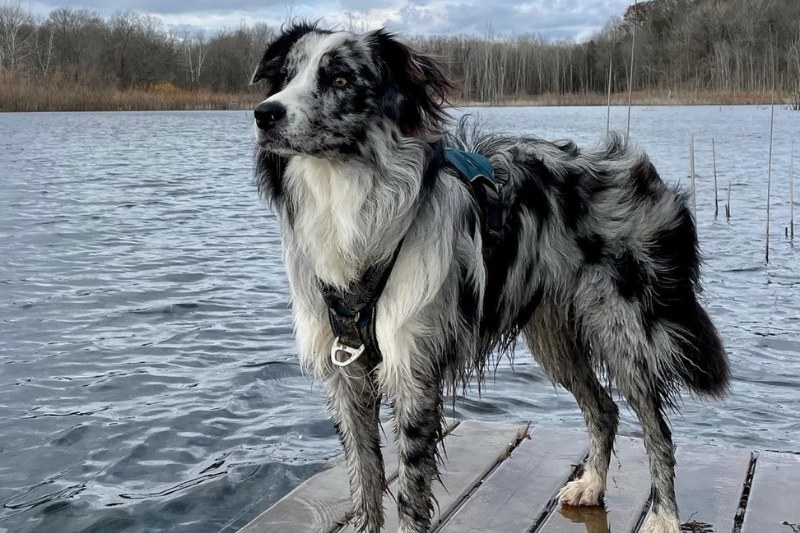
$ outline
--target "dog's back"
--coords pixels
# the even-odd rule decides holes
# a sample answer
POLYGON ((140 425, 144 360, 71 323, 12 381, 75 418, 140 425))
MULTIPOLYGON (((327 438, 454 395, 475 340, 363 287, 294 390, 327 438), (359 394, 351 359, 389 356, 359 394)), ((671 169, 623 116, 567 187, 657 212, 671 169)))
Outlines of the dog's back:
POLYGON ((501 183, 508 220, 501 238, 489 243, 483 331, 487 351, 523 332, 534 354, 548 374, 574 394, 585 415, 594 444, 584 476, 563 489, 561 500, 573 504, 597 504, 604 490, 607 467, 618 419, 615 405, 594 374, 599 369, 614 382, 640 418, 650 453, 654 492, 653 517, 649 531, 673 531, 676 519, 672 481, 674 464, 670 431, 663 416, 664 408, 674 405, 682 384, 698 395, 721 396, 729 384, 729 369, 722 343, 712 322, 698 302, 700 263, 696 228, 684 193, 665 184, 646 156, 625 145, 619 136, 610 136, 600 148, 583 150, 568 142, 552 143, 532 138, 465 135, 463 130, 450 141, 462 148, 478 151, 490 159, 501 183))
POLYGON ((626 146, 620 136, 612 135, 598 148, 581 150, 572 142, 548 142, 540 139, 482 135, 470 129, 466 120, 449 142, 462 149, 475 151, 489 158, 502 185, 503 204, 509 215, 501 239, 490 243, 484 317, 488 321, 486 333, 493 336, 511 335, 526 323, 541 299, 549 299, 570 314, 569 318, 578 331, 587 306, 600 297, 596 292, 604 286, 636 311, 633 322, 625 325, 638 330, 649 343, 663 341, 666 334, 672 344, 658 357, 658 373, 667 383, 679 379, 695 393, 717 396, 725 392, 730 374, 721 341, 708 316, 698 302, 700 262, 696 230, 685 193, 664 183, 646 155, 626 146))

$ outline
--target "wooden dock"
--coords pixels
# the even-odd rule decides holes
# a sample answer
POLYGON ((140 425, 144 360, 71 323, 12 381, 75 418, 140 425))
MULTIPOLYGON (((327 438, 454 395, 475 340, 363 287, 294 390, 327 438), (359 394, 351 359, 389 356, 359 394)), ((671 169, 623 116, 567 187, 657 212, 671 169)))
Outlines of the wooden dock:
MULTIPOLYGON (((589 448, 585 432, 548 429, 472 421, 449 421, 445 440, 446 458, 442 468, 442 484, 434 483, 434 493, 439 503, 431 530, 443 533, 637 533, 649 506, 650 479, 647 460, 642 440, 618 436, 610 468, 605 506, 589 508, 560 507, 554 497, 560 488, 578 472, 589 448)), ((684 531, 708 533, 800 533, 800 454, 763 452, 696 444, 677 445, 676 493, 684 531)), ((239 533, 314 533, 355 532, 348 520, 350 509, 347 471, 341 456, 241 529, 239 533)), ((396 447, 388 441, 383 450, 390 491, 394 492, 397 470, 396 447)), ((397 513, 391 497, 384 497, 387 533, 397 531, 397 513)))

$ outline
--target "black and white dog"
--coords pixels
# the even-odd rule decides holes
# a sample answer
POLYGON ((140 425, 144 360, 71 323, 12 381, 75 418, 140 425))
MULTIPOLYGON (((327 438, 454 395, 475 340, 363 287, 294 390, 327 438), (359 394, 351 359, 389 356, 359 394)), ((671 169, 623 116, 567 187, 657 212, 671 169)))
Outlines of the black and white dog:
POLYGON ((602 502, 619 412, 596 372, 612 381, 640 419, 652 477, 652 505, 643 532, 677 533, 680 528, 674 493, 674 453, 665 410, 674 407, 682 385, 698 395, 721 396, 728 386, 729 372, 723 346, 710 319, 696 298, 700 265, 695 226, 684 195, 664 184, 647 157, 612 136, 598 148, 580 149, 570 142, 550 143, 536 138, 483 135, 462 125, 455 134, 447 134, 444 103, 453 86, 436 62, 380 30, 361 35, 325 31, 304 23, 294 23, 269 45, 251 80, 267 82, 267 98, 256 108, 256 173, 259 189, 272 205, 281 227, 300 359, 325 385, 328 403, 345 452, 358 531, 378 532, 384 523, 383 494, 387 490, 380 447, 378 410, 384 396, 393 410, 400 464, 396 498, 403 532, 427 532, 433 511, 431 485, 436 476, 444 391, 482 377, 486 361, 496 349, 509 348, 520 332, 547 374, 574 394, 589 429, 591 448, 582 476, 564 487, 558 496, 564 505, 596 505, 602 502), (467 181, 442 156, 445 147, 479 153, 489 160, 499 184, 499 205, 505 220, 499 231, 488 232, 484 207, 467 181))

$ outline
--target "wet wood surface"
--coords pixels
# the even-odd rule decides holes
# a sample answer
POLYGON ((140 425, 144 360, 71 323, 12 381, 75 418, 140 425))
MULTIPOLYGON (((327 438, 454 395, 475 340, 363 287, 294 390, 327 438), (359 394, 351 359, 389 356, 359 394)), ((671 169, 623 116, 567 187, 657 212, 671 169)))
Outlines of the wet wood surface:
POLYGON ((760 452, 756 460, 747 509, 745 513, 741 533, 759 533, 763 532, 792 533, 800 532, 800 454, 781 454, 770 452, 760 452))
MULTIPOLYGON (((638 532, 649 508, 650 478, 646 452, 640 439, 618 436, 609 471, 607 493, 603 506, 587 507, 559 506, 555 495, 580 468, 589 448, 585 430, 529 428, 528 424, 511 425, 473 421, 449 421, 445 440, 446 458, 442 467, 442 483, 434 484, 434 493, 438 501, 432 531, 444 533, 581 533, 638 532)), ((756 452, 740 448, 688 443, 676 446, 676 495, 684 532, 726 532, 741 529, 741 533, 800 532, 800 455, 790 453, 756 452)), ((354 528, 347 521, 350 510, 347 469, 340 457, 241 529, 242 533, 286 532, 291 533, 354 533, 354 528)), ((397 452, 390 429, 386 428, 387 441, 383 450, 391 494, 396 494, 397 452)), ((397 510, 391 496, 385 497, 386 531, 394 533, 398 528, 397 510)))

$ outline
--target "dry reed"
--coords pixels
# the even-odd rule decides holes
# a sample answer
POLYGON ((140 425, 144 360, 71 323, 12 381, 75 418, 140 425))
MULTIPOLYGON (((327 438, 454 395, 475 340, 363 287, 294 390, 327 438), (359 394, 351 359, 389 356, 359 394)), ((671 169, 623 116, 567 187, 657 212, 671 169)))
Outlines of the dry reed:
POLYGON ((610 126, 611 106, 612 84, 612 75, 613 59, 613 55, 611 55, 609 63, 608 83, 607 100, 607 127, 606 134, 610 134, 610 126))
POLYGON ((695 159, 694 136, 691 136, 690 141, 690 170, 691 186, 692 208, 692 212, 696 220, 697 216, 696 184, 695 163, 695 159))
POLYGON ((716 161, 715 140, 716 139, 712 138, 712 158, 713 164, 714 186, 715 212, 714 215, 716 220, 719 214, 718 195, 718 185, 717 170, 716 161))
POLYGON ((789 204, 790 214, 789 237, 793 241, 794 233, 794 184, 793 186, 794 178, 794 141, 792 141, 790 162, 789 183, 789 204))
POLYGON ((119 89, 111 87, 84 85, 68 80, 59 80, 59 83, 41 83, 38 79, 2 74, 0 78, 0 111, 124 111, 157 110, 220 109, 241 109, 252 108, 260 98, 256 93, 240 94, 217 93, 207 90, 189 90, 180 88, 170 83, 159 83, 146 88, 119 89))
MULTIPOLYGON (((628 143, 630 136, 631 107, 633 87, 634 67, 635 52, 636 32, 636 25, 632 23, 631 46, 631 58, 629 78, 628 95, 627 123, 626 136, 626 144, 628 143)), ((638 13, 638 0, 634 0, 634 13, 638 13)))
POLYGON ((768 172, 767 194, 766 217, 765 254, 765 263, 769 263, 770 226, 770 207, 771 185, 772 161, 773 144, 774 124, 774 101, 771 107, 770 132, 769 149, 768 172))

